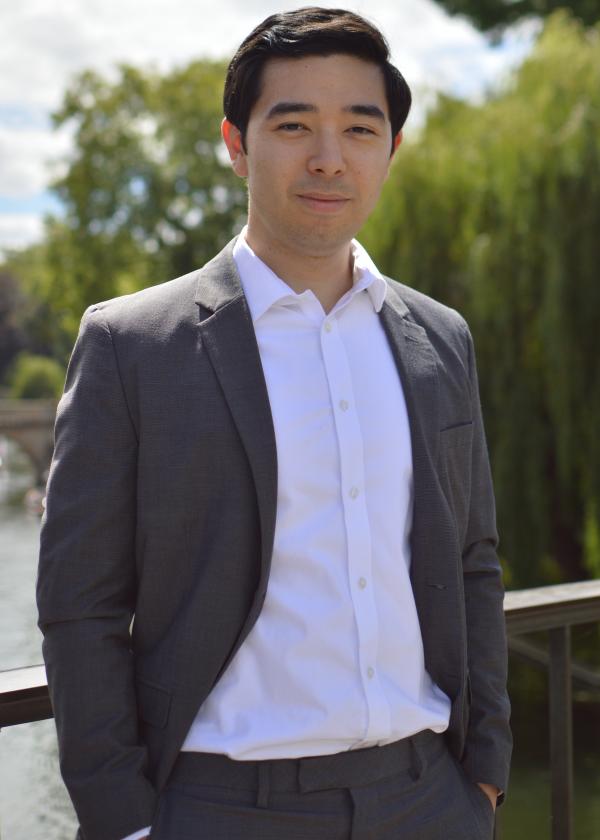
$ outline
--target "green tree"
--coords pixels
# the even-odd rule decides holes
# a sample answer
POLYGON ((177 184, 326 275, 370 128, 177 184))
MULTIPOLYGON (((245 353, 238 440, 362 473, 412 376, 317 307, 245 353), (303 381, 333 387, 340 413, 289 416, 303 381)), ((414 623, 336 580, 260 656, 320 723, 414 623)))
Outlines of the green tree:
POLYGON ((48 266, 70 310, 79 311, 92 302, 153 284, 189 271, 209 260, 244 222, 246 193, 223 156, 220 137, 221 98, 225 68, 224 62, 196 61, 165 76, 121 65, 117 80, 109 81, 89 70, 78 77, 65 95, 63 105, 53 118, 57 127, 69 125, 74 132, 75 149, 66 173, 54 186, 66 209, 65 222, 50 229, 47 252, 48 266))
POLYGON ((533 52, 506 89, 479 107, 441 98, 417 141, 401 149, 378 208, 361 237, 385 272, 432 295, 463 312, 472 326, 478 350, 482 398, 497 490, 501 548, 513 585, 533 585, 557 579, 580 579, 597 566, 600 502, 600 355, 598 351, 600 232, 600 30, 588 30, 565 14, 551 16, 533 52))
POLYGON ((34 355, 23 352, 16 358, 10 378, 11 385, 10 396, 15 399, 56 398, 60 397, 65 382, 65 369, 54 359, 47 357, 34 355))
POLYGON ((600 20, 600 7, 597 0, 436 0, 450 14, 463 16, 470 20, 477 28, 487 32, 498 33, 506 27, 524 18, 539 17, 546 17, 560 9, 567 9, 584 24, 590 26, 600 20))
POLYGON ((19 290, 12 316, 21 336, 20 348, 35 355, 52 356, 65 365, 70 353, 83 309, 86 304, 71 268, 76 261, 77 255, 70 248, 70 232, 62 223, 49 218, 46 222, 46 235, 43 241, 22 249, 11 252, 5 257, 4 270, 7 276, 12 277, 19 290), (63 254, 64 258, 59 263, 57 254, 63 254))
POLYGON ((0 382, 1 382, 9 366, 16 355, 23 347, 25 340, 22 328, 19 322, 19 311, 22 304, 22 296, 19 290, 17 279, 10 272, 0 270, 0 382))
POLYGON ((67 209, 67 223, 86 270, 85 282, 93 293, 102 292, 112 283, 116 292, 147 283, 150 263, 155 274, 159 266, 168 276, 185 272, 214 256, 215 248, 227 241, 233 226, 240 222, 245 206, 245 193, 220 151, 221 99, 225 69, 223 62, 198 61, 164 76, 122 65, 119 78, 112 83, 92 72, 82 73, 65 96, 62 108, 53 116, 57 126, 70 125, 75 131, 75 152, 65 176, 55 186, 67 209))
POLYGON ((83 310, 92 303, 167 280, 204 264, 237 232, 245 220, 246 191, 231 169, 220 139, 221 99, 226 64, 202 59, 165 75, 121 65, 111 81, 93 72, 83 72, 72 83, 53 119, 57 127, 68 126, 73 133, 74 147, 63 176, 53 185, 66 210, 63 219, 47 218, 44 242, 8 255, 4 269, 18 279, 24 302, 19 314, 19 325, 26 337, 25 348, 34 353, 55 356, 61 364, 67 361, 83 310))

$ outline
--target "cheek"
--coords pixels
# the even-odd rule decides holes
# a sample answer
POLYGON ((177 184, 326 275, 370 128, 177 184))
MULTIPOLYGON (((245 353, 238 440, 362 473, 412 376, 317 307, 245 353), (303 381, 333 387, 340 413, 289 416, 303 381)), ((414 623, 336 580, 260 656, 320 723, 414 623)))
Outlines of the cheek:
POLYGON ((373 184, 377 185, 383 181, 389 165, 389 161, 388 157, 383 155, 381 148, 375 149, 363 148, 365 149, 357 149, 351 160, 351 168, 357 180, 369 184, 373 184))
POLYGON ((249 186, 263 192, 272 192, 274 197, 284 191, 293 177, 289 161, 273 151, 271 154, 262 153, 254 158, 249 174, 249 186))
POLYGON ((385 181, 387 172, 387 166, 383 167, 364 166, 359 168, 357 177, 360 183, 362 192, 365 197, 367 196, 377 198, 385 181))

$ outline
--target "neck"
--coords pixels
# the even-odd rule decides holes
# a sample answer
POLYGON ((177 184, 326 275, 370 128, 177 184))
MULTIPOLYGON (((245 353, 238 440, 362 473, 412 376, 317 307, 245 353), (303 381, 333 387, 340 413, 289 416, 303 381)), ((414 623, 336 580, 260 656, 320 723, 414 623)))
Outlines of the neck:
POLYGON ((310 288, 327 314, 340 298, 352 287, 353 277, 353 266, 350 243, 329 254, 310 255, 305 253, 299 254, 286 249, 281 243, 264 241, 256 238, 249 228, 246 233, 246 239, 251 249, 268 267, 298 294, 310 288))

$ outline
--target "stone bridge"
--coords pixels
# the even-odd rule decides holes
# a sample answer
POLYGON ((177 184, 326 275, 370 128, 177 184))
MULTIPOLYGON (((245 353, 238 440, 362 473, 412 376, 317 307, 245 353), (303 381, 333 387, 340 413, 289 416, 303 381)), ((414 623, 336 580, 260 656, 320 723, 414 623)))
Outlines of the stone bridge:
POLYGON ((30 399, 22 400, 0 399, 0 435, 14 440, 29 457, 34 469, 36 484, 43 487, 45 483, 46 474, 50 464, 53 448, 53 432, 57 401, 48 399, 30 399))

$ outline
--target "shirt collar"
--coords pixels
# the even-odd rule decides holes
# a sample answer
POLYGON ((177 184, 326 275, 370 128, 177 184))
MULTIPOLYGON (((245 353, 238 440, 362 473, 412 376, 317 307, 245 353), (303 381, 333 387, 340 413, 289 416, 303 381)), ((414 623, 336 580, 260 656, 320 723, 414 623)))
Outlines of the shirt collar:
MULTIPOLYGON (((247 227, 243 228, 235 244, 233 251, 233 257, 239 272, 242 285, 254 324, 269 309, 277 303, 289 302, 300 297, 257 256, 248 244, 245 236, 247 227)), ((353 262, 353 288, 347 293, 350 297, 366 288, 375 311, 379 312, 383 304, 387 289, 387 283, 363 247, 355 239, 351 243, 353 262)))
POLYGON ((356 287, 360 281, 364 282, 372 302, 375 311, 379 312, 383 305, 387 290, 387 283, 384 277, 378 269, 365 249, 357 240, 353 239, 351 243, 354 263, 353 266, 353 283, 356 287))

